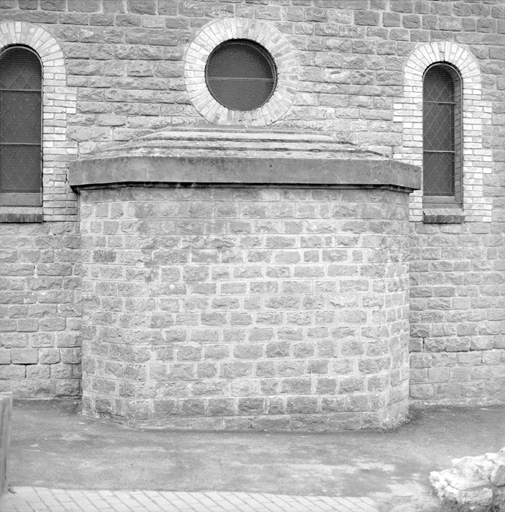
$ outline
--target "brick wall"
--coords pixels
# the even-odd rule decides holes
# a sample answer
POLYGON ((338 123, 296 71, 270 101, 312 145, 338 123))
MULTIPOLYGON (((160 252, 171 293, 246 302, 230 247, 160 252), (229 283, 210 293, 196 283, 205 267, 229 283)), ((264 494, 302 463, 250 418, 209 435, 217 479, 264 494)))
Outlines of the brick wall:
MULTIPOLYGON (((187 89, 186 52, 196 37, 212 23, 228 18, 248 18, 268 25, 296 54, 297 65, 292 72, 298 87, 285 113, 267 126, 286 129, 322 131, 412 163, 420 162, 419 81, 414 75, 422 77, 423 61, 417 58, 427 46, 450 42, 474 60, 480 89, 468 91, 464 115, 468 127, 465 137, 466 182, 464 207, 458 214, 462 224, 423 224, 422 195, 413 198, 411 241, 412 398, 424 402, 503 401, 505 357, 503 343, 504 252, 505 90, 505 7, 501 0, 446 1, 424 0, 288 0, 281 2, 142 0, 1 0, 0 23, 16 22, 21 32, 29 25, 42 29, 61 48, 68 98, 57 98, 49 108, 62 125, 52 128, 61 144, 53 153, 60 160, 44 178, 47 191, 53 182, 58 195, 47 195, 42 213, 48 221, 69 221, 75 213, 75 199, 65 183, 64 173, 68 160, 167 126, 194 125, 213 126, 200 113, 187 89)), ((35 245, 34 233, 54 230, 55 241, 63 228, 49 225, 0 224, 7 240, 5 268, 2 311, 30 307, 33 294, 29 279, 41 279, 35 269, 44 263, 34 262, 24 275, 23 246, 14 244, 11 232, 35 245)), ((46 332, 39 321, 37 330, 26 335, 20 318, 0 317, 9 330, 2 334, 2 376, 26 376, 29 366, 12 364, 15 349, 38 350, 38 362, 44 349, 55 350, 64 361, 54 336, 50 346, 31 346, 32 340, 46 332), (11 348, 13 339, 25 345, 11 348)), ((41 392, 51 394, 59 381, 45 375, 39 379, 41 392)), ((38 391, 28 382, 14 384, 20 393, 34 394, 38 391)), ((56 263, 53 272, 62 288, 67 275, 58 273, 56 263)), ((1 389, 12 389, 12 382, 2 378, 1 389)), ((47 131, 46 147, 53 145, 47 131)))

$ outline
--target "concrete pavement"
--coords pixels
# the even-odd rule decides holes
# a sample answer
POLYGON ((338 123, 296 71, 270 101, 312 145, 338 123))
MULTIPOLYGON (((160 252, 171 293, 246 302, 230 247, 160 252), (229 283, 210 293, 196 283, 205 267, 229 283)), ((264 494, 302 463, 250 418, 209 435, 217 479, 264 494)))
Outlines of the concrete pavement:
POLYGON ((9 480, 17 494, 8 495, 0 503, 1 512, 65 512, 69 511, 142 512, 159 511, 159 499, 163 510, 200 512, 204 510, 269 512, 333 510, 337 511, 430 512, 438 509, 428 482, 429 472, 449 467, 452 458, 497 451, 505 445, 505 406, 474 408, 441 408, 413 410, 411 422, 393 431, 344 432, 336 434, 321 434, 238 432, 182 432, 151 430, 138 431, 120 425, 80 416, 79 403, 67 400, 18 402, 14 407, 9 480))

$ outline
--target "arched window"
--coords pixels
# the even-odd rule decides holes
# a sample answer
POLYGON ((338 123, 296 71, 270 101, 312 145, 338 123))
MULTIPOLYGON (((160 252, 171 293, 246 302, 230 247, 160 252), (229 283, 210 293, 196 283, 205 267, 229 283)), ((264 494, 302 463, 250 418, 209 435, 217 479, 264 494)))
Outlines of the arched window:
POLYGON ((41 63, 35 52, 25 46, 9 46, 0 53, 0 205, 36 206, 41 204, 42 170, 41 137, 42 131, 41 114, 42 96, 42 70, 41 63))
POLYGON ((423 190, 425 203, 445 206, 458 205, 462 203, 461 171, 462 167, 462 152, 461 79, 459 73, 450 65, 443 63, 437 63, 428 68, 424 75, 423 92, 423 190))

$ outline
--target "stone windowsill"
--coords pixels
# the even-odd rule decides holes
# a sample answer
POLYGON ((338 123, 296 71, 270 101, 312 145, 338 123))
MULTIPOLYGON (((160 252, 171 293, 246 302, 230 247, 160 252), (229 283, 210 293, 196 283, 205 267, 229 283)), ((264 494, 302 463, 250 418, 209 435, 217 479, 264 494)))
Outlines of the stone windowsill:
POLYGON ((43 223, 43 214, 42 207, 0 207, 0 223, 43 223))
POLYGON ((460 206, 442 207, 425 206, 423 209, 423 224, 461 224, 465 222, 465 217, 464 210, 460 206))

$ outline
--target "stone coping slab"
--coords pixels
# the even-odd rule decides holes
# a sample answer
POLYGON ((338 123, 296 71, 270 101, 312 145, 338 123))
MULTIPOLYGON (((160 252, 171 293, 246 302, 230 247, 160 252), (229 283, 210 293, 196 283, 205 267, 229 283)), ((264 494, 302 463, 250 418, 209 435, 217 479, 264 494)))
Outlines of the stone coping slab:
POLYGON ((127 144, 110 148, 72 163, 69 170, 69 183, 74 190, 109 186, 180 185, 233 185, 371 187, 403 188, 406 193, 421 187, 421 176, 419 167, 387 158, 377 153, 358 149, 351 144, 340 142, 329 136, 317 134, 300 134, 289 132, 277 132, 205 130, 160 131, 137 139, 127 144))

